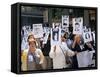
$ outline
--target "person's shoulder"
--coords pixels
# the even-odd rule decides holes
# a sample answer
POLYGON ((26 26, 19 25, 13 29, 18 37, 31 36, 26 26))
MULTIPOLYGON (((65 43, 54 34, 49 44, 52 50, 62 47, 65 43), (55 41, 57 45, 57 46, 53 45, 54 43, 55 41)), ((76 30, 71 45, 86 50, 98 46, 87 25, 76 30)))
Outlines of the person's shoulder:
POLYGON ((26 50, 23 50, 22 55, 27 55, 28 53, 28 49, 24 49, 26 50))

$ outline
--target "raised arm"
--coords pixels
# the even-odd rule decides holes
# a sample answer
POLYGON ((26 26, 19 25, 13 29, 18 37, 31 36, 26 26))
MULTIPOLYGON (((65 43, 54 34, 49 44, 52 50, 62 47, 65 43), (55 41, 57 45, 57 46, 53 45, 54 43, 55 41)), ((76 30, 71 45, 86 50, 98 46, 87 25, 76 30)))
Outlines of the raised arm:
POLYGON ((52 46, 50 51, 49 54, 50 58, 54 58, 56 55, 56 51, 55 53, 56 49, 56 46, 52 46))

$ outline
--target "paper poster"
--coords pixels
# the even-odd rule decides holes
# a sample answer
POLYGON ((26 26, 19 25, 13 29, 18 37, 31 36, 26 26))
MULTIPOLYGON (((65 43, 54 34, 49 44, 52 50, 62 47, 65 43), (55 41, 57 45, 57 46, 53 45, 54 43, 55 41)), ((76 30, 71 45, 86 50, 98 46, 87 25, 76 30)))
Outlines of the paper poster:
POLYGON ((46 33, 50 33, 51 29, 50 27, 43 27, 43 32, 46 33))
POLYGON ((48 37, 51 31, 51 28, 49 27, 43 27, 43 39, 42 37, 43 41, 43 44, 46 44, 48 39, 48 37))
POLYGON ((73 34, 80 34, 81 36, 83 29, 83 18, 81 17, 77 18, 73 18, 72 20, 73 30, 73 34))
POLYGON ((23 37, 22 39, 21 46, 21 50, 29 49, 28 48, 28 46, 27 37, 23 37))
POLYGON ((51 30, 51 45, 56 45, 60 44, 61 40, 61 23, 53 23, 52 26, 53 24, 53 28, 51 30))
POLYGON ((46 44, 48 39, 49 33, 44 33, 43 36, 43 44, 46 44))
POLYGON ((31 31, 31 27, 29 26, 23 26, 22 28, 23 34, 24 36, 28 36, 28 35, 31 31))
POLYGON ((33 34, 35 38, 39 38, 43 37, 43 29, 42 24, 33 24, 33 34))
POLYGON ((26 25, 22 27, 21 34, 21 43, 22 41, 21 46, 21 50, 24 50, 28 48, 27 38, 28 38, 29 33, 31 33, 32 29, 31 31, 31 26, 28 26, 26 25))
POLYGON ((84 43, 92 41, 92 39, 91 30, 89 28, 88 31, 83 32, 83 35, 84 43))
POLYGON ((62 30, 67 31, 65 32, 69 32, 68 28, 69 26, 69 16, 65 15, 62 15, 62 30))
POLYGON ((88 67, 88 65, 91 65, 93 61, 92 59, 93 53, 92 51, 87 52, 89 51, 83 51, 85 52, 81 52, 77 54, 78 66, 81 67, 88 67))

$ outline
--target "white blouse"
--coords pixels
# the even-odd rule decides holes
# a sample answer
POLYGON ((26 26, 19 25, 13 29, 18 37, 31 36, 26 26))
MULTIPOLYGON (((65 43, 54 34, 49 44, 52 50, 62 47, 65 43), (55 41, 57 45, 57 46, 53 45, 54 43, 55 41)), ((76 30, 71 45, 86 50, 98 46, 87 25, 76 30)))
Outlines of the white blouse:
POLYGON ((66 43, 64 42, 62 42, 61 45, 56 45, 56 49, 54 53, 54 46, 52 46, 50 51, 49 55, 53 60, 53 69, 60 69, 68 67, 68 66, 65 61, 66 61, 65 58, 64 54, 63 53, 63 52, 68 54, 68 56, 73 56, 75 53, 68 48, 66 43), (62 47, 63 51, 61 49, 62 47), (61 47, 61 48, 60 49, 60 47, 61 47))

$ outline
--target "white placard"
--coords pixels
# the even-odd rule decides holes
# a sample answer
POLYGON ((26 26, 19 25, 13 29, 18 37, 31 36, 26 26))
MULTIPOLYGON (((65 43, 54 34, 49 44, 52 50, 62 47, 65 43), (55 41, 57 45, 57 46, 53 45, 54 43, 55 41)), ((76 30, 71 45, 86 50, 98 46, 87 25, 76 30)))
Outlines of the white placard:
POLYGON ((61 23, 52 23, 53 27, 51 30, 51 45, 57 45, 61 43, 61 23))
POLYGON ((62 27, 69 27, 69 16, 65 15, 62 15, 62 27))
POLYGON ((73 18, 72 20, 73 30, 73 34, 80 34, 81 36, 83 29, 83 18, 81 17, 77 18, 73 18))
POLYGON ((21 36, 22 34, 21 40, 22 38, 21 46, 21 50, 24 50, 28 48, 28 44, 27 39, 30 32, 31 34, 31 27, 26 25, 24 27, 23 25, 21 32, 22 32, 21 36))
POLYGON ((23 35, 28 37, 28 35, 31 31, 31 27, 29 26, 24 26, 23 25, 22 30, 24 33, 23 35))
POLYGON ((28 46, 27 37, 23 37, 22 39, 21 46, 21 50, 29 49, 28 48, 28 46))
POLYGON ((83 51, 85 52, 81 52, 77 54, 78 66, 81 67, 88 67, 89 64, 90 66, 93 62, 92 58, 93 56, 93 52, 92 51, 88 52, 89 51, 83 51))
POLYGON ((43 41, 43 44, 46 44, 47 43, 48 37, 50 33, 51 29, 48 27, 44 27, 43 30, 44 34, 43 35, 43 39, 42 37, 43 41))
POLYGON ((33 33, 35 38, 39 38, 43 37, 43 29, 42 24, 33 24, 33 33))
POLYGON ((44 27, 43 30, 44 33, 50 33, 51 30, 50 27, 44 27))
POLYGON ((65 15, 62 15, 62 30, 67 31, 65 32, 69 32, 68 28, 69 26, 69 16, 65 15))
POLYGON ((90 31, 90 29, 87 31, 83 32, 83 36, 84 42, 85 43, 92 41, 91 29, 90 31))

